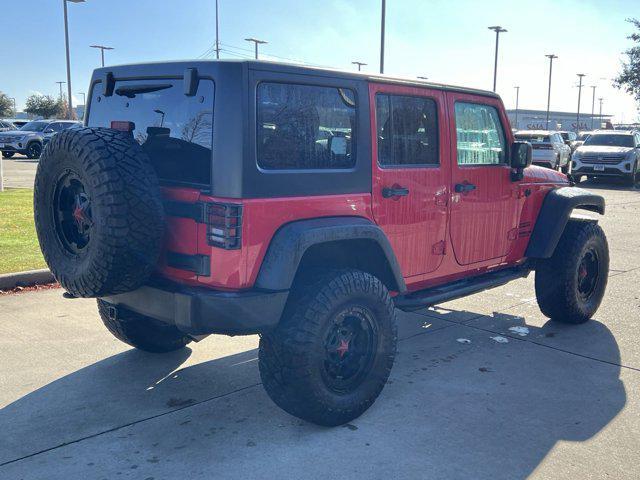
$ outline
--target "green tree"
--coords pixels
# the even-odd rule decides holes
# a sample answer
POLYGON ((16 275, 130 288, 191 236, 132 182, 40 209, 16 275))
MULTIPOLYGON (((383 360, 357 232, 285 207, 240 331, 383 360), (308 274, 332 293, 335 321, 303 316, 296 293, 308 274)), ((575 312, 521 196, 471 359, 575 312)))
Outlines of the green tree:
POLYGON ((628 38, 637 44, 624 52, 627 57, 627 61, 623 62, 622 69, 618 77, 614 79, 614 86, 625 91, 635 97, 640 111, 640 19, 627 19, 627 21, 634 25, 638 31, 631 34, 628 38))
POLYGON ((13 116, 15 112, 14 112, 12 99, 2 92, 0 92, 0 118, 13 116))
POLYGON ((63 108, 63 101, 54 99, 52 96, 35 94, 28 97, 26 101, 25 112, 34 115, 41 116, 44 118, 50 118, 59 115, 63 108))

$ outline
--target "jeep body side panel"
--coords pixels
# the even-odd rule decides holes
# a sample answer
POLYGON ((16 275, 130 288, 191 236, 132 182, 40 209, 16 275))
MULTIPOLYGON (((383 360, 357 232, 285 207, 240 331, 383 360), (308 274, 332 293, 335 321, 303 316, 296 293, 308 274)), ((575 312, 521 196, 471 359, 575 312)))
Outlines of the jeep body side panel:
POLYGON ((371 240, 380 247, 383 253, 383 258, 371 258, 371 262, 385 262, 391 269, 396 286, 389 286, 396 291, 405 292, 406 288, 400 267, 393 250, 384 232, 376 225, 368 219, 359 217, 329 217, 293 222, 285 225, 274 235, 263 261, 254 286, 259 289, 270 290, 286 290, 290 288, 304 254, 312 246, 329 242, 347 242, 357 240, 371 240))
POLYGON ((581 209, 604 214, 605 208, 604 198, 581 188, 571 187, 560 187, 548 192, 543 202, 525 255, 530 258, 548 258, 552 256, 555 249, 573 210, 581 209))

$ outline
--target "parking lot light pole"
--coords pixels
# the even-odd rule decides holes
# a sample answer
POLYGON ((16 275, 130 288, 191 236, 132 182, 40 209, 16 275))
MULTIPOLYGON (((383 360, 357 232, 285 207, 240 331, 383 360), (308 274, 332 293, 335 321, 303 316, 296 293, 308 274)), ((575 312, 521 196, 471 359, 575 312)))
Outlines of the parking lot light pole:
POLYGON ((602 126, 602 113, 603 97, 601 97, 597 100, 599 100, 599 127, 597 128, 601 128, 602 126))
POLYGON ((73 119, 72 85, 71 84, 70 58, 69 45, 68 22, 67 7, 67 2, 78 3, 84 3, 86 0, 63 0, 64 21, 65 35, 66 59, 67 77, 68 99, 67 98, 68 106, 68 119, 73 119))
POLYGON ((382 0, 381 9, 381 34, 380 57, 380 74, 384 74, 384 58, 385 36, 386 4, 386 0, 382 0))
POLYGON ((361 71, 361 67, 367 65, 367 63, 356 61, 352 61, 351 63, 355 65, 357 65, 358 71, 361 71))
POLYGON ((549 125, 550 100, 551 86, 552 72, 553 60, 559 57, 553 54, 546 54, 548 55, 544 55, 550 60, 549 67, 549 73, 548 92, 548 96, 546 116, 546 128, 548 131, 549 125))
POLYGON ((258 46, 261 44, 267 44, 268 42, 266 41, 254 38, 250 37, 252 38, 245 38, 245 41, 252 42, 254 43, 255 49, 255 59, 258 59, 258 46))
POLYGON ((101 45, 91 45, 90 48, 94 48, 102 50, 101 51, 101 64, 103 68, 105 66, 104 57, 104 51, 107 50, 112 50, 115 48, 101 45))
POLYGON ((66 83, 67 82, 62 81, 58 81, 54 83, 57 83, 59 86, 59 97, 61 101, 63 97, 62 85, 66 83))
POLYGON ((594 122, 595 101, 595 97, 596 85, 593 85, 591 86, 592 90, 592 102, 591 121, 591 130, 593 130, 594 122))
POLYGON ((514 126, 517 130, 518 126, 519 100, 519 94, 520 86, 515 86, 516 94, 515 114, 515 126, 514 126))
POLYGON ((580 73, 576 75, 579 77, 578 96, 577 116, 576 119, 576 132, 578 132, 580 128, 579 119, 580 121, 580 111, 581 93, 583 77, 587 75, 585 74, 580 73))
POLYGON ((499 44, 499 36, 500 34, 508 31, 500 26, 492 26, 487 28, 496 32, 496 36, 495 49, 494 70, 493 89, 494 93, 496 91, 497 75, 498 54, 499 44))

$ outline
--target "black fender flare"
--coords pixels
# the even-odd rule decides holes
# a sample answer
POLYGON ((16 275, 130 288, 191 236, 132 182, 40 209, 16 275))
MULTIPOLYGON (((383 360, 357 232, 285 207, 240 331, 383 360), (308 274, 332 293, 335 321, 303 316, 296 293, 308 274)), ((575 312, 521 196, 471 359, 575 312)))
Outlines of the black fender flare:
POLYGON ((283 225, 273 236, 260 268, 255 284, 256 288, 267 290, 290 290, 302 257, 310 246, 328 242, 356 240, 372 240, 378 244, 385 256, 385 260, 389 266, 399 292, 406 292, 406 287, 398 261, 392 248, 384 232, 376 225, 368 219, 360 217, 326 217, 320 218, 296 221, 283 225))
POLYGON ((592 211, 603 215, 605 211, 605 201, 603 197, 583 189, 575 187, 561 187, 552 190, 547 193, 542 205, 526 251, 525 256, 531 258, 550 258, 553 254, 573 210, 578 209, 592 211))

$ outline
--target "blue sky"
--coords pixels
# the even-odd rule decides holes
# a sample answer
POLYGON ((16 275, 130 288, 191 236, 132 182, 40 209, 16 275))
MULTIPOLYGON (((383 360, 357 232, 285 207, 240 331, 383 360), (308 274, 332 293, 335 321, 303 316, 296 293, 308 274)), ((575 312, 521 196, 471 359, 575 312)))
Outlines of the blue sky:
MULTIPOLYGON (((386 73, 407 76, 424 75, 435 81, 490 89, 492 85, 494 34, 486 27, 498 24, 510 30, 501 36, 499 64, 498 89, 509 109, 515 105, 514 85, 520 85, 520 108, 546 108, 548 64, 545 53, 554 53, 560 57, 554 63, 551 109, 575 111, 577 104, 576 73, 586 73, 585 85, 597 85, 596 97, 604 97, 604 113, 614 114, 618 120, 631 121, 639 118, 633 99, 611 87, 611 80, 620 68, 621 52, 632 44, 626 37, 633 30, 624 18, 640 15, 639 0, 538 0, 534 1, 492 0, 387 0, 386 73)), ((351 60, 367 61, 370 72, 378 70, 380 15, 380 0, 329 0, 319 1, 287 0, 219 0, 222 57, 236 58, 252 54, 250 45, 242 39, 251 35, 270 42, 260 49, 266 59, 270 55, 351 70, 351 60)), ((88 0, 83 4, 69 4, 73 93, 77 103, 87 88, 92 69, 100 65, 99 51, 89 48, 92 43, 112 46, 116 49, 106 53, 107 64, 195 58, 208 51, 215 39, 214 0, 88 0)), ((58 94, 57 80, 66 80, 62 0, 0 0, 2 24, 16 27, 3 30, 0 52, 0 90, 15 98, 20 109, 28 95, 35 92, 58 94)), ((591 88, 583 90, 582 111, 591 111, 591 88)))

